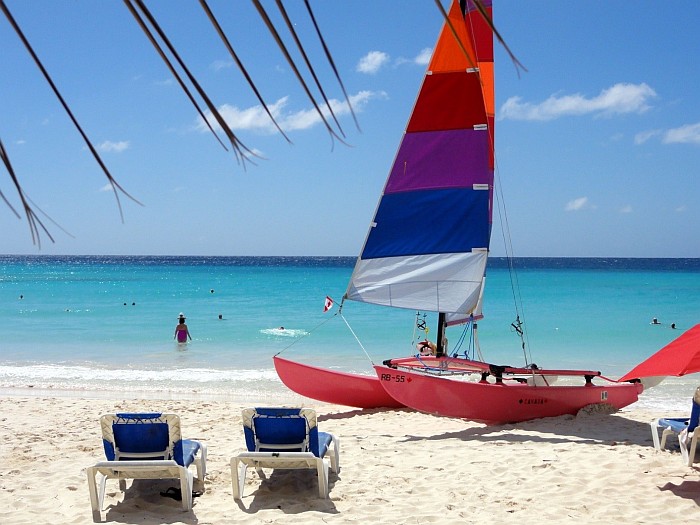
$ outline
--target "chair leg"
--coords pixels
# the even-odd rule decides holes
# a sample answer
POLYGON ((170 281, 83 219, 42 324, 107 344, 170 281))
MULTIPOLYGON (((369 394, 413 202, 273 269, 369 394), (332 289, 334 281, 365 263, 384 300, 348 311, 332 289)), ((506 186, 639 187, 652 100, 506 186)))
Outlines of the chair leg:
POLYGON ((658 430, 658 420, 650 421, 650 425, 652 436, 654 449, 657 450, 661 450, 661 446, 659 441, 658 430))
POLYGON ((334 473, 339 473, 340 467, 339 463, 340 455, 340 440, 335 436, 333 447, 333 454, 331 457, 331 467, 334 473))
POLYGON ((207 449, 205 444, 200 443, 199 457, 195 460, 195 464, 197 472, 197 477, 199 481, 203 483, 206 475, 206 465, 207 449))
POLYGON ((676 432, 669 427, 666 428, 664 428, 662 432, 660 445, 660 449, 664 449, 666 445, 666 443, 668 436, 675 433, 676 432))
POLYGON ((683 461, 686 465, 690 466, 693 462, 689 459, 689 455, 687 443, 687 432, 683 431, 678 435, 678 439, 683 461))
POLYGON ((317 473, 319 488, 319 494, 321 498, 327 499, 329 495, 328 480, 329 463, 328 459, 319 458, 316 462, 317 469, 317 473))
POLYGON ((99 487, 98 498, 99 512, 104 508, 104 499, 106 490, 107 476, 102 475, 100 481, 99 487))
POLYGON ((693 433, 690 444, 690 448, 688 453, 687 464, 688 466, 692 466, 694 459, 696 450, 698 433, 696 429, 693 433))
POLYGON ((192 508, 192 502, 193 498, 192 494, 193 482, 193 475, 186 467, 180 467, 180 483, 182 507, 184 511, 190 511, 192 508))
MULTIPOLYGON (((102 499, 98 493, 97 481, 96 477, 98 474, 97 470, 93 467, 89 467, 86 472, 92 513, 93 515, 93 521, 100 521, 101 517, 102 499)), ((99 491, 103 494, 105 492, 99 491)))
POLYGON ((232 489, 234 500, 242 500, 245 483, 245 478, 247 470, 247 465, 239 460, 238 458, 232 458, 230 463, 231 469, 232 489))

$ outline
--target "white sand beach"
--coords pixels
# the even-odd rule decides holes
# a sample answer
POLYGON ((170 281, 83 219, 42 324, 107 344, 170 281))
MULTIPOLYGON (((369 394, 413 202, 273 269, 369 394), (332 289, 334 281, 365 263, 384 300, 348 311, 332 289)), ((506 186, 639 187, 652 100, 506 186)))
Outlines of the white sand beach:
POLYGON ((229 458, 244 447, 240 410, 253 404, 216 401, 121 400, 115 392, 114 399, 7 395, 0 398, 0 444, 3 460, 0 469, 0 524, 92 524, 85 468, 104 459, 98 419, 101 414, 122 411, 160 411, 180 414, 184 437, 204 441, 208 447, 208 471, 202 496, 196 498, 192 512, 184 512, 178 502, 159 494, 176 483, 170 480, 128 482, 127 493, 120 493, 116 480, 108 482, 102 521, 134 524, 309 523, 590 523, 696 523, 700 512, 700 471, 683 464, 678 451, 655 453, 648 423, 655 415, 630 408, 614 415, 584 414, 492 427, 456 419, 440 418, 406 410, 368 411, 309 403, 318 412, 320 429, 335 433, 341 440, 341 471, 330 475, 330 499, 318 499, 315 471, 276 471, 261 483, 253 469, 249 470, 242 504, 232 498, 229 458))

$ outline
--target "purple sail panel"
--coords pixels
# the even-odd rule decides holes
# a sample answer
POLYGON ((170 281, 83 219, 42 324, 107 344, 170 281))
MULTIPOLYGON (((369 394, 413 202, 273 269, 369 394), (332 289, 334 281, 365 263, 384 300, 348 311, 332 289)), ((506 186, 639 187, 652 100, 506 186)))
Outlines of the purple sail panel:
POLYGON ((493 174, 489 166, 489 135, 487 130, 459 130, 407 133, 404 137, 393 166, 384 193, 387 194, 426 189, 459 188, 470 187, 474 184, 487 184, 491 187, 493 180, 493 174))

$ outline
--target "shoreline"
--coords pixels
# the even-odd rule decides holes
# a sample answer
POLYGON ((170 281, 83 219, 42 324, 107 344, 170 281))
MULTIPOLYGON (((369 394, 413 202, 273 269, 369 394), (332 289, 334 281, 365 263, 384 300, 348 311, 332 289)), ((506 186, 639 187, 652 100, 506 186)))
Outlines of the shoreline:
POLYGON ((169 390, 171 391, 131 389, 127 390, 83 388, 19 387, 0 387, 0 399, 5 397, 20 398, 60 398, 91 400, 89 399, 102 400, 157 401, 202 402, 250 403, 256 399, 266 404, 297 405, 312 403, 322 405, 323 403, 306 398, 291 391, 283 392, 275 392, 242 394, 241 392, 219 393, 169 390))
MULTIPOLYGON (((71 380, 57 381, 38 381, 34 385, 22 380, 18 385, 6 380, 0 386, 0 396, 13 397, 47 397, 87 399, 117 399, 151 401, 165 401, 222 402, 267 405, 277 404, 298 406, 305 405, 324 405, 323 402, 307 398, 288 389, 271 370, 272 378, 219 381, 188 381, 185 376, 181 382, 163 381, 153 382, 149 385, 142 381, 132 382, 125 380, 121 383, 115 379, 100 382, 94 381, 77 383, 71 380)), ((623 410, 648 411, 665 415, 669 412, 684 412, 690 408, 690 400, 700 380, 690 375, 681 377, 668 377, 659 385, 645 389, 637 401, 623 410)), ((564 385, 572 382, 569 378, 561 377, 557 384, 564 385)))

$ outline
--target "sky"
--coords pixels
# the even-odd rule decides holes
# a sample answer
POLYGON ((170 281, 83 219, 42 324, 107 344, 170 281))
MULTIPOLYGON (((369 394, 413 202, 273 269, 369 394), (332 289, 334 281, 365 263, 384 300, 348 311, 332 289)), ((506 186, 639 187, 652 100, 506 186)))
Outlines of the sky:
MULTIPOLYGON (((121 196, 124 220, 106 178, 6 19, 0 16, 0 138, 29 197, 51 220, 40 214, 55 240, 33 244, 28 224, 0 202, 0 254, 147 255, 358 255, 443 22, 434 0, 310 1, 360 123, 357 128, 299 1, 285 2, 347 137, 342 141, 331 138, 250 1, 209 0, 210 6, 291 143, 276 132, 196 0, 152 0, 146 3, 240 140, 261 158, 242 164, 213 137, 121 0, 4 0, 114 177, 139 203, 121 196)), ((534 0, 494 0, 494 21, 503 38, 526 70, 519 70, 496 43, 496 176, 500 194, 492 232, 491 254, 505 256, 504 230, 515 257, 700 257, 700 119, 698 3, 686 0, 665 4, 649 0, 635 2, 534 0)), ((0 190, 18 210, 19 202, 9 175, 0 164, 0 190)), ((277 14, 274 1, 262 1, 270 14, 277 14)))

